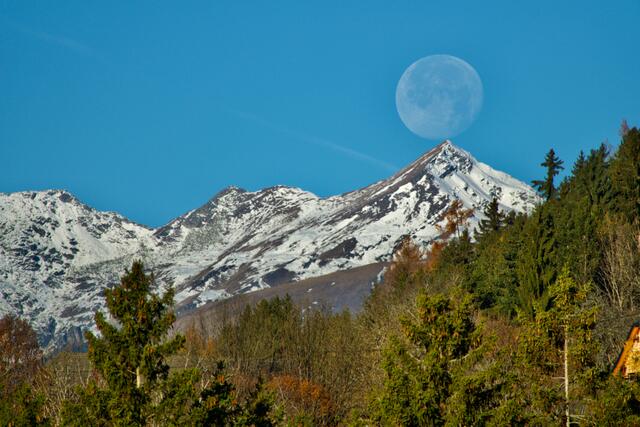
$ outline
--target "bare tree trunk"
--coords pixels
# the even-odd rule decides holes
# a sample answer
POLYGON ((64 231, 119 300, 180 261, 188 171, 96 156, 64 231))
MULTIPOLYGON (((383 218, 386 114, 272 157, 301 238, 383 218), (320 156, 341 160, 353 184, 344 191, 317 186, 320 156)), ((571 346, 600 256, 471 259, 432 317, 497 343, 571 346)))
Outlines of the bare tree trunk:
POLYGON ((137 367, 136 370, 136 388, 140 388, 142 385, 142 376, 140 371, 140 367, 137 367))
POLYGON ((569 427, 570 425, 569 399, 569 378, 568 355, 568 328, 569 327, 565 326, 564 331, 564 378, 565 400, 565 408, 566 426, 569 427))

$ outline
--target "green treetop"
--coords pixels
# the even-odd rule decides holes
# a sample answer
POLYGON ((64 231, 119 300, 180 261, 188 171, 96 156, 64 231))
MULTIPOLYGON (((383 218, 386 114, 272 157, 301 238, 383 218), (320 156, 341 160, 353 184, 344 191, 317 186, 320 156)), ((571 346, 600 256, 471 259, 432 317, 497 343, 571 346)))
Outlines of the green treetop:
POLYGON ((101 311, 94 316, 100 337, 90 332, 86 334, 89 346, 88 357, 102 381, 92 381, 85 389, 80 389, 77 402, 66 402, 61 422, 65 425, 80 426, 85 425, 108 426, 177 425, 271 425, 267 415, 269 406, 260 401, 245 411, 237 402, 232 385, 226 381, 221 373, 204 388, 199 386, 201 377, 198 369, 184 369, 169 375, 169 367, 165 359, 182 348, 185 338, 179 334, 168 340, 168 333, 175 319, 172 309, 174 292, 170 288, 161 296, 151 292, 154 282, 153 276, 145 274, 142 262, 134 262, 131 269, 122 278, 119 286, 105 290, 106 306, 112 318, 108 320, 101 311))
POLYGON ((637 127, 627 130, 623 133, 623 139, 611 163, 610 172, 612 186, 616 201, 615 206, 616 210, 622 213, 631 221, 637 219, 640 215, 640 130, 637 127))
POLYGON ((500 210, 497 197, 493 197, 490 203, 487 204, 483 212, 486 218, 481 220, 475 234, 479 239, 485 236, 489 233, 497 231, 504 226, 506 218, 504 212, 500 210))
POLYGON ((546 155, 545 160, 541 165, 545 167, 547 171, 546 178, 543 180, 534 180, 532 183, 533 185, 547 201, 555 197, 557 190, 554 184, 554 179, 558 174, 560 170, 564 169, 563 164, 564 162, 557 157, 554 150, 550 149, 546 155))
POLYGON ((151 392, 163 381, 167 379, 169 368, 165 358, 177 352, 184 343, 184 337, 179 335, 170 340, 166 340, 168 332, 175 319, 172 309, 174 292, 170 288, 161 296, 152 293, 151 288, 154 282, 153 275, 145 275, 142 263, 136 261, 121 279, 120 286, 105 290, 106 305, 113 321, 108 321, 103 312, 97 312, 95 316, 96 325, 100 333, 99 337, 90 332, 85 333, 89 347, 88 356, 93 366, 106 383, 106 388, 95 391, 95 396, 106 411, 106 419, 111 420, 116 425, 144 425, 150 403, 151 392))
POLYGON ((383 387, 372 403, 372 420, 380 425, 431 426, 446 425, 477 425, 495 405, 493 383, 490 379, 484 382, 486 371, 480 372, 473 368, 480 345, 480 333, 474 321, 474 311, 470 296, 457 291, 451 297, 441 294, 430 295, 424 292, 418 296, 415 315, 402 320, 404 336, 393 339, 383 353, 383 368, 386 374, 383 387), (477 391, 470 390, 475 379, 484 377, 477 391), (481 394, 483 399, 474 399, 481 394))

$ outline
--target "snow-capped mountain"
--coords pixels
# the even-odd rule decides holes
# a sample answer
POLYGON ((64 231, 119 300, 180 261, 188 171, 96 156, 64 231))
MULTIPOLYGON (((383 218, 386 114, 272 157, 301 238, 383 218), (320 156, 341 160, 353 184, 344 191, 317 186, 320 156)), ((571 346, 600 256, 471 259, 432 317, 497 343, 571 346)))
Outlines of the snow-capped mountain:
POLYGON ((456 199, 477 210, 471 225, 480 220, 483 206, 496 196, 503 210, 527 211, 540 199, 529 186, 476 160, 467 152, 445 141, 390 178, 346 194, 323 198, 297 188, 279 186, 253 192, 231 187, 221 192, 205 204, 155 230, 136 224, 115 213, 97 211, 83 204, 65 191, 24 192, 0 195, 0 314, 15 313, 31 320, 43 344, 50 349, 79 340, 81 330, 91 327, 95 310, 103 307, 102 290, 115 283, 134 258, 142 259, 154 272, 160 285, 174 285, 179 312, 184 312, 210 301, 388 260, 401 239, 407 234, 426 246, 438 236, 437 225, 451 202, 456 199))

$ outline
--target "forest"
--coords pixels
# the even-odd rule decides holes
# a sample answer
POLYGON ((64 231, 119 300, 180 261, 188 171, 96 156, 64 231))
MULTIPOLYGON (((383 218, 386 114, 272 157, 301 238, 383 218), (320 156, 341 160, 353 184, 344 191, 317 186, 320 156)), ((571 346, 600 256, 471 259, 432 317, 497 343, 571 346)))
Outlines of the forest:
POLYGON ((544 201, 528 214, 503 213, 496 200, 486 206, 480 226, 470 229, 468 222, 473 212, 454 201, 442 219, 441 236, 428 247, 418 247, 408 235, 388 266, 383 282, 375 287, 359 313, 333 312, 325 307, 299 307, 289 297, 264 300, 235 312, 222 310, 216 316, 198 318, 183 334, 174 332, 173 290, 157 291, 152 274, 137 260, 123 275, 119 285, 104 291, 108 313, 96 313, 95 320, 99 334, 87 333, 87 354, 62 352, 44 359, 34 332, 24 320, 9 315, 0 320, 0 425, 138 426, 219 425, 271 426, 375 425, 392 426, 531 425, 640 425, 640 384, 636 378, 613 375, 612 370, 633 323, 640 319, 640 130, 623 122, 616 150, 605 143, 578 156, 570 167, 551 148, 541 162, 541 179, 532 182, 544 201), (569 169, 562 180, 558 178, 565 166, 569 169))

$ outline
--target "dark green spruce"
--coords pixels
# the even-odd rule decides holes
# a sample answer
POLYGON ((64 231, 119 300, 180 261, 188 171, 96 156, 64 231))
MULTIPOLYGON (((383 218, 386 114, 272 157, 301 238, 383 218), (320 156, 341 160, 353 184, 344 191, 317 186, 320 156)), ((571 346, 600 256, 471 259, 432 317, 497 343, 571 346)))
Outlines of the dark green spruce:
POLYGON ((550 200, 556 196, 557 190, 554 183, 554 179, 564 167, 562 166, 564 162, 558 158, 552 147, 545 157, 545 161, 540 165, 546 168, 547 173, 544 180, 534 180, 532 183, 533 185, 547 201, 550 200))
POLYGON ((177 353, 184 346, 185 338, 181 335, 167 337, 175 319, 172 308, 174 293, 170 288, 161 296, 153 293, 154 279, 152 275, 147 275, 141 262, 135 262, 122 278, 119 286, 105 290, 106 305, 110 315, 110 320, 101 311, 94 316, 100 337, 88 332, 86 336, 89 345, 88 358, 102 381, 94 381, 79 391, 79 401, 66 403, 62 418, 64 425, 122 426, 171 425, 249 425, 270 425, 266 416, 268 405, 254 405, 258 413, 246 412, 236 401, 232 385, 225 380, 223 375, 206 388, 199 389, 200 374, 197 369, 185 369, 170 373, 167 358, 177 353))

